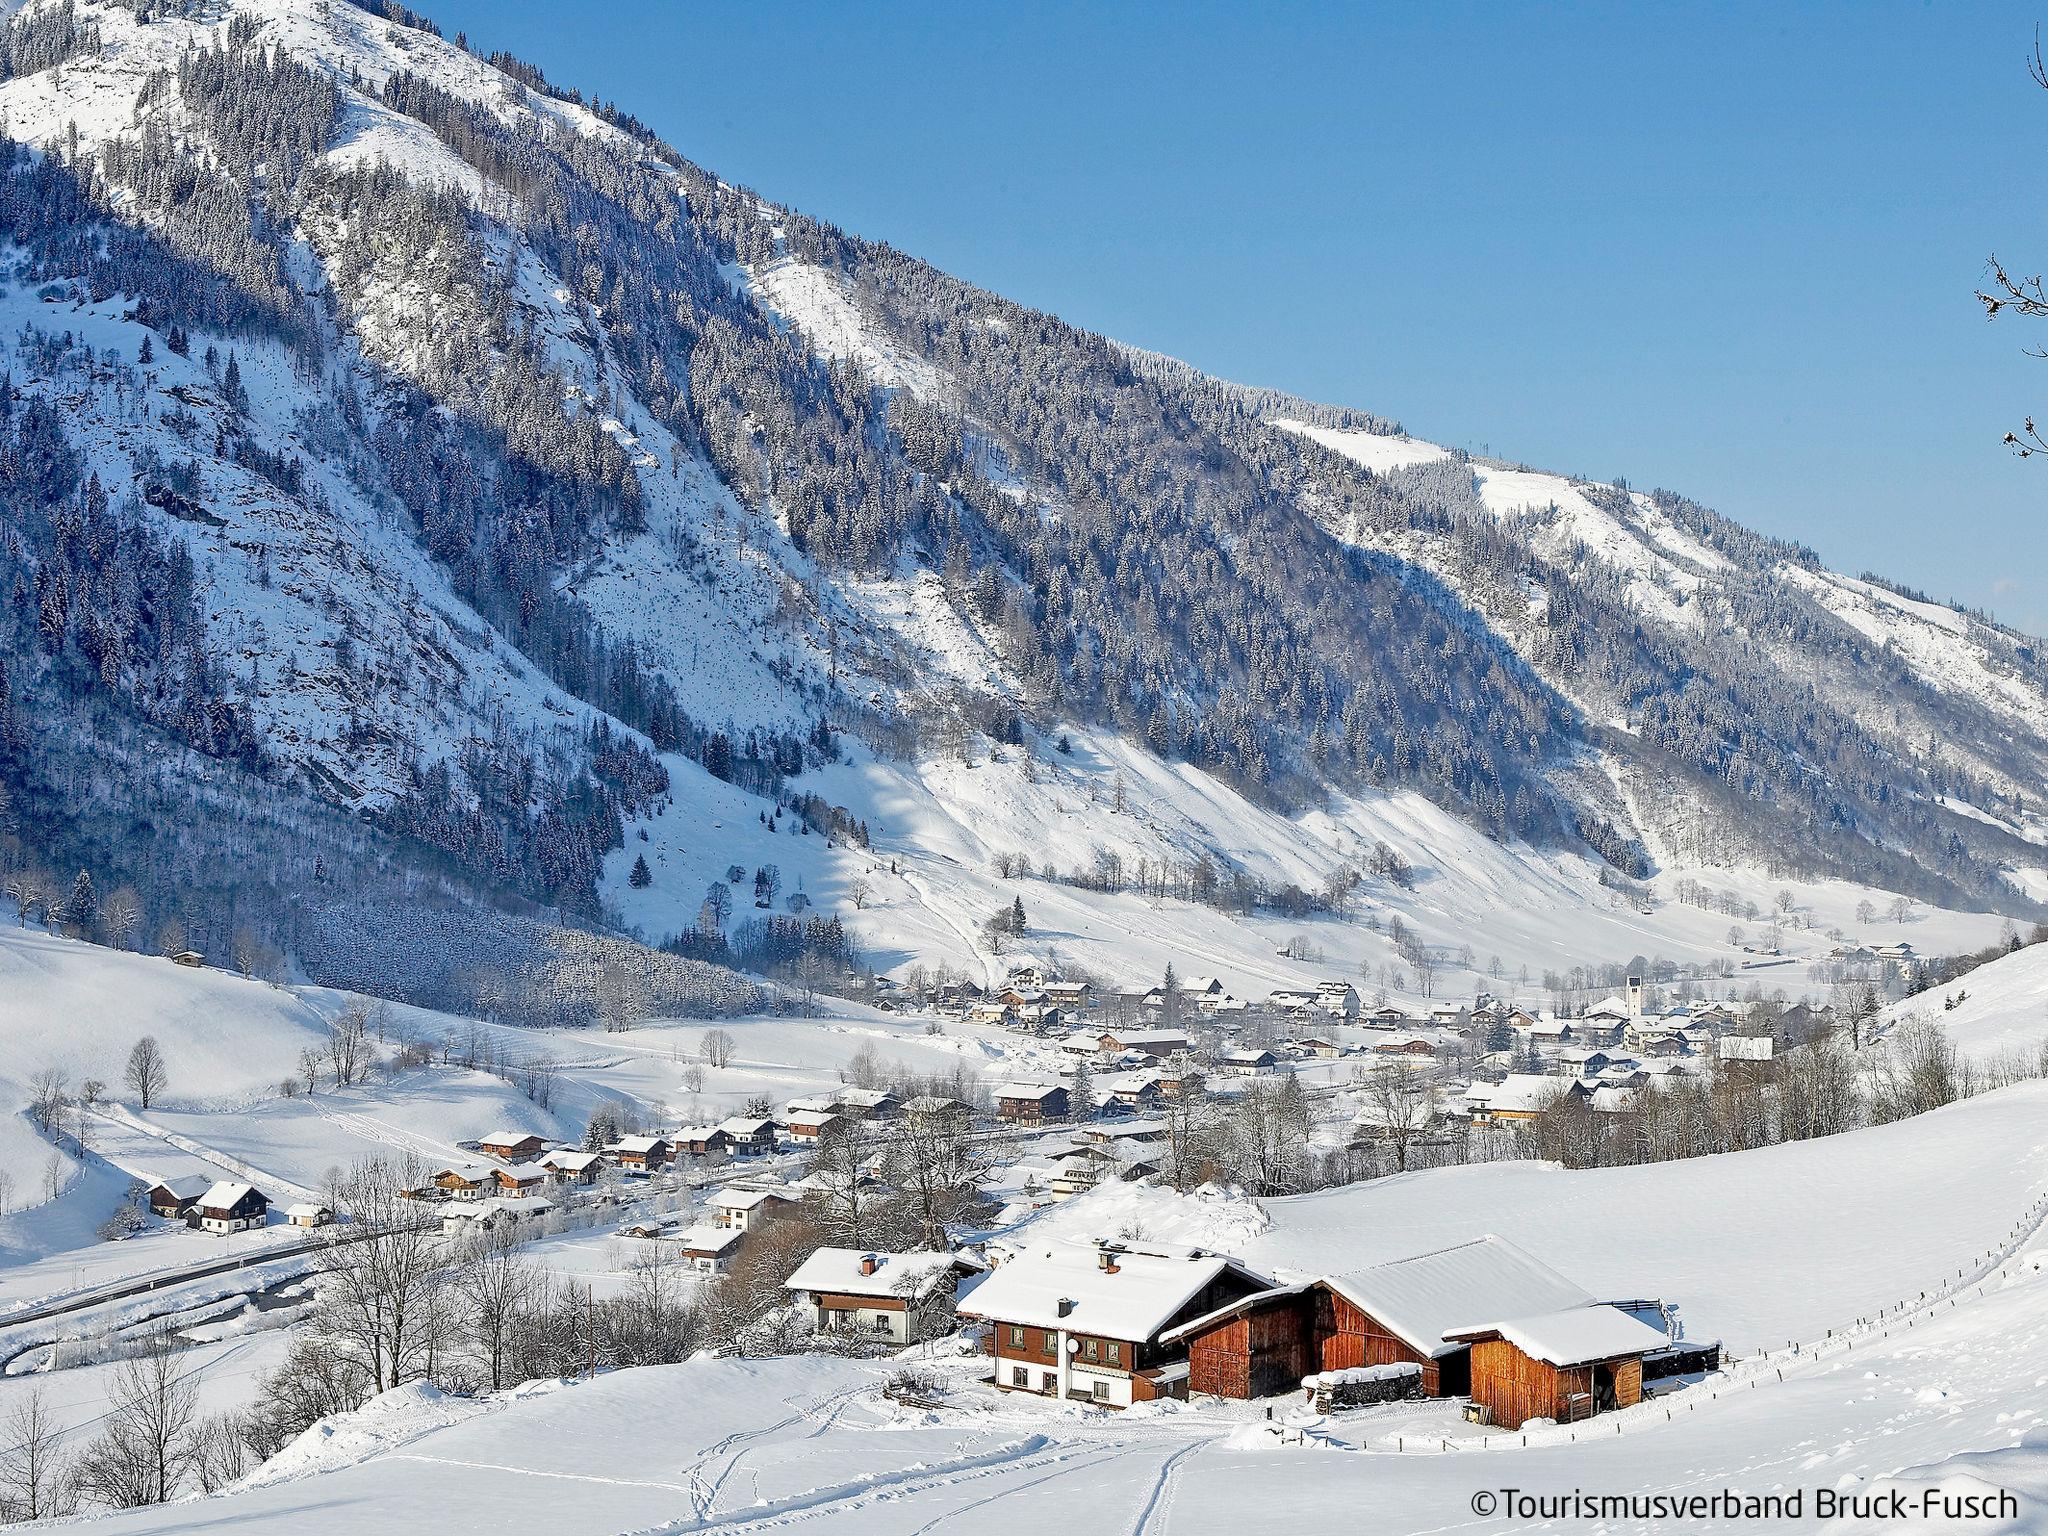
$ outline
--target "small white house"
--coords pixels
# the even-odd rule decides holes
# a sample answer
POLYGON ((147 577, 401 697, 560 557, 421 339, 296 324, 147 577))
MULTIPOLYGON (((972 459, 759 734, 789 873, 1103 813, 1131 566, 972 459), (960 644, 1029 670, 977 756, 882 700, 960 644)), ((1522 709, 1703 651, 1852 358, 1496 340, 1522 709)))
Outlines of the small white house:
POLYGON ((331 1224, 334 1219, 334 1212, 325 1205, 301 1202, 285 1207, 284 1215, 288 1224, 294 1227, 311 1229, 331 1224))
POLYGON ((737 1228, 712 1225, 695 1225, 682 1232, 676 1240, 685 1264, 702 1274, 717 1275, 725 1273, 744 1241, 745 1233, 737 1228))
POLYGON ((718 1191, 706 1202, 717 1224, 741 1232, 754 1230, 797 1202, 799 1197, 792 1193, 777 1189, 731 1186, 718 1191))
POLYGON ((950 1293, 964 1277, 981 1273, 982 1265, 965 1255, 943 1252, 895 1254, 825 1246, 814 1251, 784 1284, 811 1315, 814 1331, 898 1345, 916 1343, 950 1323, 950 1310, 939 1306, 941 1292, 950 1293))

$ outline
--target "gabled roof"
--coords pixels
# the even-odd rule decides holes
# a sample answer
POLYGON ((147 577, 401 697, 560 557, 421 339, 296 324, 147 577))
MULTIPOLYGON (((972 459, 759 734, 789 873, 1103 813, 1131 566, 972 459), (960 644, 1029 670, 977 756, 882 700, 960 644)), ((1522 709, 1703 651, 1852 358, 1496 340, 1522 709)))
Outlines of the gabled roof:
POLYGON ((718 1190, 707 1203, 716 1208, 730 1210, 752 1210, 770 1200, 794 1202, 799 1197, 787 1191, 761 1188, 735 1188, 718 1190))
POLYGON ((772 1132, 773 1120, 764 1117, 740 1116, 721 1121, 716 1129, 724 1131, 729 1137, 744 1138, 753 1138, 765 1132, 772 1132))
POLYGON ((1446 1336, 1459 1342, 1494 1337, 1502 1338, 1529 1356, 1560 1368, 1642 1354, 1665 1347, 1670 1341, 1668 1335, 1612 1305, 1602 1304, 1567 1308, 1549 1312, 1506 1319, 1497 1323, 1455 1328, 1446 1336))
POLYGON ((646 1155, 661 1147, 668 1145, 667 1139, 663 1137, 643 1135, 621 1137, 608 1149, 618 1153, 646 1155))
POLYGON ((538 1160, 541 1165, 571 1172, 580 1172, 601 1161, 599 1153, 564 1148, 547 1152, 538 1160))
POLYGON ((264 1199, 249 1183, 237 1181, 219 1181, 212 1184, 198 1198, 196 1203, 204 1209, 229 1209, 252 1194, 264 1199))
POLYGON ((956 1268, 982 1269, 982 1264, 966 1255, 935 1251, 895 1254, 848 1248, 822 1247, 814 1251, 783 1284, 789 1291, 819 1291, 850 1295, 889 1298, 921 1298, 929 1294, 956 1268), (874 1260, 873 1274, 862 1274, 863 1260, 874 1260))
POLYGON ((1004 1083, 991 1090, 992 1096, 998 1100, 1012 1099, 1019 1100, 1042 1101, 1057 1092, 1065 1092, 1064 1085, 1058 1084, 1043 1085, 1012 1083, 1004 1083))
POLYGON ((1367 1313, 1418 1352, 1435 1357, 1455 1347, 1446 1341, 1447 1330, 1468 1326, 1474 1317, 1526 1316, 1592 1305, 1594 1297, 1505 1238, 1489 1234, 1464 1244, 1327 1278, 1323 1283, 1367 1313))
POLYGON ((739 1229, 697 1224, 686 1229, 677 1236, 676 1241, 687 1251, 719 1255, 743 1241, 746 1234, 739 1229))
POLYGON ((1229 1256, 1192 1249, 1136 1249, 1117 1244, 1056 1240, 1013 1256, 978 1285, 961 1315, 1002 1323, 1067 1330, 1120 1340, 1148 1341, 1161 1332, 1203 1289, 1228 1274, 1253 1287, 1270 1289, 1272 1282, 1229 1256), (1114 1258, 1114 1271, 1101 1267, 1105 1250, 1114 1258))
POLYGON ((215 1182, 208 1174, 192 1174, 158 1180, 151 1186, 153 1190, 160 1188, 185 1201, 195 1200, 212 1188, 215 1182))
POLYGON ((480 1139, 479 1145, 508 1144, 515 1144, 528 1140, 542 1141, 546 1139, 533 1132, 510 1130, 497 1130, 480 1139))

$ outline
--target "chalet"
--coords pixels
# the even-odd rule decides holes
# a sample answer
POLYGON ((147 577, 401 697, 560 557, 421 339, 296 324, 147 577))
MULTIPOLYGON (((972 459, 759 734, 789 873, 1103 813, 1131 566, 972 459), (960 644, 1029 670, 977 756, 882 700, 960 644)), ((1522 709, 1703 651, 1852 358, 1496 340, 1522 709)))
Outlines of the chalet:
POLYGON ((1045 1000, 1045 994, 1037 988, 1014 985, 1007 985, 996 990, 991 996, 991 1000, 1019 1012, 1042 1005, 1045 1000))
POLYGON ((998 1117, 1004 1120, 1024 1124, 1040 1124, 1065 1118, 1070 1108, 1068 1091, 1062 1084, 1043 1085, 1004 1083, 991 1090, 998 1117))
POLYGON ((624 1137, 604 1148, 607 1156, 623 1172, 646 1175, 659 1171, 673 1160, 670 1144, 665 1137, 637 1135, 624 1137))
POLYGON ((1183 1031, 1147 1029, 1121 1029, 1105 1032, 1098 1037, 1099 1051, 1109 1055, 1130 1054, 1161 1060, 1191 1050, 1190 1040, 1183 1031))
POLYGON ((1539 1074, 1510 1074, 1497 1084, 1474 1083, 1466 1092, 1468 1112, 1474 1124, 1481 1124, 1535 1119, 1570 1094, 1582 1097, 1591 1090, 1580 1080, 1539 1074))
POLYGON ((1077 1243, 1059 1240, 1012 1256, 978 1285, 958 1309, 961 1316, 986 1322, 995 1388, 1116 1406, 1186 1395, 1188 1368, 1184 1348, 1163 1342, 1169 1331, 1242 1298, 1271 1290, 1271 1282, 1232 1258, 1195 1249, 1153 1247, 1107 1241, 1077 1243))
POLYGON ((1557 1057, 1559 1063, 1587 1078, 1597 1077, 1617 1062, 1618 1058, 1604 1050, 1579 1046, 1573 1046, 1558 1050, 1557 1057))
MULTIPOLYGON (((1496 1423, 1522 1423, 1523 1387, 1511 1359, 1475 1353, 1475 1340, 1508 1325, 1475 1325, 1471 1319, 1506 1310, 1523 1320, 1548 1319, 1579 1311, 1597 1315, 1567 1323, 1545 1323, 1538 1345, 1552 1353, 1574 1355, 1587 1340, 1597 1352, 1613 1345, 1617 1333, 1589 1293, 1508 1241, 1491 1235, 1443 1250, 1235 1299, 1166 1333, 1163 1342, 1186 1348, 1190 1366, 1189 1391, 1242 1399, 1291 1390, 1303 1377, 1320 1372, 1402 1364, 1419 1366, 1421 1391, 1428 1397, 1470 1396, 1492 1412, 1496 1423)), ((1655 1330, 1637 1322, 1628 1342, 1644 1351, 1667 1342, 1655 1330)), ((1628 1389, 1618 1371, 1609 1379, 1617 1403, 1628 1389)))
POLYGON ((552 1202, 540 1196, 491 1198, 451 1208, 443 1215, 442 1234, 452 1237, 537 1221, 555 1209, 552 1202))
POLYGON ((1057 1162, 1047 1187, 1056 1198, 1065 1198, 1090 1190, 1104 1183, 1143 1178, 1156 1174, 1160 1169, 1161 1150, 1145 1143, 1117 1139, 1109 1141, 1085 1143, 1057 1162))
POLYGON ((1110 1100, 1129 1109, 1140 1110, 1156 1107, 1162 1097, 1162 1077, 1157 1071, 1134 1071, 1107 1078, 1101 1086, 1110 1100))
POLYGON ((1006 974, 1005 985, 1011 987, 1036 989, 1042 986, 1044 981, 1043 973, 1038 965, 1028 962, 1012 966, 1006 974))
POLYGON ((686 1155, 696 1161, 721 1162, 729 1155, 731 1139, 721 1126, 692 1126, 678 1130, 670 1140, 678 1157, 686 1155))
POLYGON ((1583 1016, 1588 1021, 1604 1021, 1625 1026, 1637 1017, 1637 1010, 1621 997, 1612 995, 1585 1009, 1583 1016))
POLYGON ((964 1016, 967 1022, 988 1027, 1011 1029, 1017 1028, 1021 1021, 1015 1009, 999 1001, 991 1000, 976 1003, 966 1009, 964 1016))
POLYGON ((1341 1043, 1326 1037, 1315 1036, 1296 1040, 1292 1043, 1300 1054, 1319 1059, 1339 1059, 1345 1053, 1341 1043))
POLYGON ((1541 1019, 1531 1024, 1521 1033, 1535 1045, 1562 1047, 1576 1043, 1580 1037, 1579 1030, 1571 1021, 1556 1019, 1541 1019))
POLYGON ((194 1224, 201 1230, 220 1235, 264 1227, 268 1220, 269 1201, 262 1193, 249 1184, 231 1181, 214 1182, 192 1205, 194 1224))
POLYGON ((713 1275, 724 1274, 744 1241, 744 1229, 720 1225, 696 1225, 685 1230, 677 1237, 678 1250, 686 1265, 702 1274, 713 1275))
POLYGON ((1361 1010, 1361 1001, 1355 988, 1348 982, 1338 979, 1319 982, 1315 990, 1316 1007, 1330 1016, 1346 1019, 1356 1018, 1361 1010))
POLYGON ((1646 1031, 1636 1035, 1635 1049, 1646 1060, 1658 1060, 1691 1055, 1691 1048, 1684 1036, 1676 1031, 1646 1031))
POLYGON ((465 1201, 473 1201, 485 1199, 495 1187, 495 1169, 487 1165, 462 1165, 440 1168, 430 1175, 431 1182, 444 1198, 465 1201))
POLYGON ((1504 1016, 1504 1022, 1512 1029, 1525 1030, 1540 1022, 1538 1016, 1524 1009, 1516 1008, 1507 1012, 1504 1016))
POLYGON ((787 1190, 738 1186, 730 1186, 717 1192, 706 1202, 716 1224, 741 1232, 756 1230, 798 1203, 799 1196, 787 1190))
POLYGON ((558 1185, 572 1185, 587 1186, 595 1183, 603 1166, 603 1158, 599 1153, 579 1150, 559 1149, 545 1154, 539 1159, 539 1165, 546 1170, 550 1181, 558 1185))
POLYGON ((1374 1042, 1372 1049, 1375 1055, 1402 1058, 1433 1059, 1436 1053, 1436 1041, 1430 1034, 1398 1033, 1374 1042))
POLYGON ((1644 1356, 1668 1347, 1669 1336, 1613 1305, 1579 1305, 1480 1325, 1458 1326, 1445 1333, 1445 1342, 1469 1346, 1470 1396, 1487 1423, 1514 1430, 1530 1419, 1542 1418, 1565 1424, 1641 1401, 1644 1356))
POLYGON ((838 1092, 827 1091, 794 1098, 787 1102, 784 1109, 785 1123, 790 1116, 805 1113, 837 1113, 842 1109, 843 1099, 838 1092))
POLYGON ((171 955, 172 962, 179 966, 189 968, 203 968, 206 959, 202 952, 187 949, 179 951, 171 955))
POLYGON ((322 1204, 301 1202, 286 1207, 283 1213, 288 1224, 294 1228, 311 1229, 331 1224, 335 1218, 331 1208, 322 1204))
POLYGON ((983 1273, 983 1265, 966 1255, 944 1252, 895 1254, 825 1246, 814 1251, 783 1284, 810 1312, 814 1332, 899 1346, 920 1342, 936 1333, 950 1330, 951 1308, 944 1305, 964 1278, 983 1273))
POLYGON ((1383 1029, 1404 1029, 1412 1022, 1404 1010, 1390 1004, 1380 1006, 1364 1016, 1362 1022, 1369 1027, 1383 1029))
POLYGON ((742 1116, 725 1120, 717 1127, 726 1135, 730 1156, 744 1156, 763 1155, 772 1152, 775 1146, 775 1122, 764 1117, 742 1116))
POLYGON ((963 1127, 971 1117, 972 1111, 968 1105, 956 1099, 941 1096, 923 1095, 912 1099, 904 1105, 904 1115, 913 1125, 963 1127))
POLYGON ((496 1192, 499 1196, 520 1197, 539 1193, 548 1183, 550 1176, 549 1170, 538 1162, 494 1169, 492 1174, 496 1192))
POLYGON ((535 1134, 504 1130, 491 1133, 479 1142, 478 1149, 486 1155, 507 1162, 525 1162, 537 1157, 547 1147, 544 1139, 535 1134))
POLYGON ((1313 990, 1290 989, 1280 989, 1267 994, 1266 1005, 1269 1011, 1280 1014, 1292 1014, 1305 1013, 1314 1008, 1317 1002, 1317 995, 1313 990))
POLYGON ((828 1136, 849 1125, 848 1119, 835 1111, 801 1110, 786 1112, 785 1123, 791 1140, 803 1146, 816 1145, 828 1136))
POLYGON ((878 1120, 894 1118, 901 1113, 902 1102, 893 1094, 885 1090, 848 1087, 837 1090, 839 1112, 851 1119, 878 1120))
POLYGON ((146 1197, 150 1210, 158 1216, 175 1219, 188 1217, 196 1201, 211 1188, 214 1182, 209 1176, 201 1174, 184 1176, 160 1181, 150 1188, 146 1197))
POLYGON ((1112 1123, 1081 1128, 1075 1135, 1076 1143, 1108 1144, 1112 1143, 1145 1144, 1163 1141, 1168 1126, 1164 1120, 1119 1120, 1112 1123))
POLYGON ((1042 990, 1048 1003, 1068 1014, 1074 1014, 1092 1006, 1091 987, 1086 981, 1048 981, 1043 984, 1042 990))
POLYGON ((1277 1060, 1270 1049, 1235 1047, 1221 1051, 1215 1058, 1215 1064, 1220 1070, 1235 1075, 1257 1075, 1272 1071, 1277 1066, 1277 1060))

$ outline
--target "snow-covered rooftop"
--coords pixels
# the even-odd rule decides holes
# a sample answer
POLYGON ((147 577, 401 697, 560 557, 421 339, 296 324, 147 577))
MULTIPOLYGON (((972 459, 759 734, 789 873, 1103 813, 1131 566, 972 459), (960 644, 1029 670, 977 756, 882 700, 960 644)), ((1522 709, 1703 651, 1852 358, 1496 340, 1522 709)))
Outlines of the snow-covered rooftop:
POLYGON ((818 1291, 869 1297, 921 1297, 930 1293, 957 1264, 974 1262, 954 1253, 933 1251, 899 1254, 838 1247, 823 1247, 814 1251, 785 1282, 785 1289, 793 1291, 818 1291))
POLYGON ((1150 1340, 1211 1283, 1232 1272, 1257 1286, 1272 1284, 1231 1257, 1195 1249, 1139 1249, 1055 1240, 1051 1245, 1016 1254, 979 1285, 962 1314, 997 1322, 1058 1329, 1129 1341, 1150 1340), (1105 1253, 1114 1263, 1105 1268, 1105 1253))
POLYGON ((1481 1325, 1455 1328, 1446 1337, 1466 1342, 1498 1335, 1530 1357, 1561 1367, 1646 1353, 1669 1344, 1669 1336, 1614 1306, 1603 1304, 1568 1308, 1481 1325))
POLYGON ((1327 1278, 1328 1284, 1422 1354, 1435 1355, 1447 1352, 1446 1331, 1470 1325, 1473 1318, 1527 1315, 1591 1306, 1593 1296, 1507 1239, 1489 1234, 1471 1242, 1327 1278))

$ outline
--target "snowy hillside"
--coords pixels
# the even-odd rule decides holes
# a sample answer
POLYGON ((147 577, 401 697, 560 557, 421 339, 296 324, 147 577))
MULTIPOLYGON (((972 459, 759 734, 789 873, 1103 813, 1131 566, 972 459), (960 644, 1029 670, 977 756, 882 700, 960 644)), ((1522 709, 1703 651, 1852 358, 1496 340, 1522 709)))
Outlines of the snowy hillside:
POLYGON ((2007 1060, 2037 1061, 2048 1040, 2048 945, 2034 944, 1981 965, 1954 982, 1932 988, 1891 1005, 1880 1018, 1881 1027, 1915 1018, 1937 1022, 1967 1056, 1986 1064, 2007 1060))
MULTIPOLYGON (((2038 1225, 2044 1188, 2040 1095, 2031 1088, 1972 1100, 1920 1123, 1722 1159, 1638 1169, 1630 1181, 1525 1169, 1517 1176, 1570 1183, 1542 1206, 1570 1224, 1553 1232, 1498 1200, 1478 1211, 1452 1188, 1489 1170, 1463 1170, 1275 1205, 1256 1257, 1347 1264, 1469 1237, 1486 1225, 1513 1235, 1584 1283, 1679 1301, 1692 1337, 1723 1328, 1740 1357, 1722 1374, 1595 1425, 1483 1437, 1442 1404, 1403 1404, 1325 1417, 1279 1403, 1280 1437, 1258 1403, 1167 1404, 1116 1413, 976 1389, 977 1361, 933 1353, 915 1364, 975 1409, 900 1406, 879 1391, 891 1364, 820 1358, 697 1361, 542 1384, 470 1403, 413 1385, 315 1429, 240 1487, 207 1504, 104 1517, 105 1529, 142 1532, 188 1527, 195 1517, 258 1532, 319 1531, 342 1517, 357 1531, 412 1529, 422 1508, 461 1510, 462 1530, 516 1527, 544 1500, 551 1527, 571 1533, 827 1524, 836 1530, 904 1533, 994 1510, 1034 1524, 1198 1532, 1286 1523, 1321 1530, 1333 1509, 1369 1505, 1378 1529, 1432 1530, 1469 1507, 1475 1489, 1651 1488, 1666 1493, 1857 1491, 1967 1474, 2038 1500, 2047 1489, 2048 1424, 2037 1391, 2048 1330, 2048 1262, 2038 1225), (1880 1167, 1940 1166, 1952 1190, 1938 1230, 1924 1229, 1933 1201, 1882 1198, 1880 1167), (1855 1265, 1801 1268, 1851 1232, 1855 1265), (1725 1194, 1698 1219, 1702 1167, 1725 1194), (1776 1247, 1797 1241, 1789 1284, 1776 1247)), ((1161 1196, 1143 1212, 1151 1237, 1244 1235, 1214 1199, 1161 1196)), ((1602 1522, 1616 1531, 1664 1528, 1626 1515, 1602 1522)), ((1495 1515, 1489 1527, 1535 1529, 1540 1520, 1495 1515)), ((1085 1199, 1060 1209, 1062 1222, 1091 1211, 1085 1199)), ((2033 1513, 2002 1530, 2040 1530, 2033 1513)))

